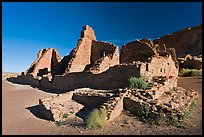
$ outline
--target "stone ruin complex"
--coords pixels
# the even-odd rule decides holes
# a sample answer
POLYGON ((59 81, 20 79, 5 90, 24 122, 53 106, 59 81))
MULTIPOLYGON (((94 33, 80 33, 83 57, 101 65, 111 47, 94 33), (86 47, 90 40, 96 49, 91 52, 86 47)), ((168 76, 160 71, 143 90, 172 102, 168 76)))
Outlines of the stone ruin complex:
POLYGON ((38 54, 37 58, 30 67, 18 77, 10 79, 11 81, 23 84, 28 84, 38 88, 53 91, 61 94, 44 99, 39 99, 39 109, 41 114, 50 120, 59 121, 64 120, 63 114, 76 114, 83 109, 83 106, 88 106, 101 109, 105 109, 108 113, 107 117, 108 121, 115 119, 123 110, 127 110, 133 113, 138 113, 141 108, 147 103, 151 105, 152 114, 159 114, 160 112, 169 113, 173 113, 178 115, 182 115, 188 106, 197 96, 197 92, 192 90, 187 90, 177 86, 177 83, 179 67, 174 48, 167 48, 164 43, 156 44, 147 39, 136 40, 123 45, 119 52, 118 46, 108 42, 97 41, 93 29, 87 25, 85 25, 81 33, 81 37, 78 41, 77 45, 70 53, 70 54, 61 59, 57 50, 51 48, 47 49, 42 49, 38 54), (151 89, 144 90, 131 88, 130 89, 128 79, 133 76, 139 77, 141 76, 145 76, 145 80, 151 85, 151 89), (68 109, 73 102, 80 104, 77 108, 68 109))

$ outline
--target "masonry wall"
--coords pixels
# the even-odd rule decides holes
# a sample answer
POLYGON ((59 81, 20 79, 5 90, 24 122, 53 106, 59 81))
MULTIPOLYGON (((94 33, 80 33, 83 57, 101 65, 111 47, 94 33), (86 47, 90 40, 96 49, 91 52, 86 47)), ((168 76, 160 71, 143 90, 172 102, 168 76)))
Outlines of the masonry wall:
POLYGON ((134 65, 117 65, 112 67, 111 67, 106 71, 99 74, 93 74, 89 72, 83 72, 71 73, 64 76, 57 75, 55 76, 54 77, 52 81, 49 81, 47 77, 43 77, 41 81, 40 82, 32 77, 28 79, 29 76, 22 76, 16 79, 10 79, 10 81, 14 81, 18 83, 24 84, 28 84, 32 85, 33 84, 45 90, 51 90, 57 93, 60 93, 72 90, 74 89, 87 87, 95 89, 110 89, 123 88, 129 86, 129 84, 128 79, 132 76, 138 76, 140 72, 138 66, 134 65))
POLYGON ((176 64, 175 63, 172 59, 171 55, 167 56, 169 57, 164 57, 160 56, 156 57, 152 57, 152 60, 148 63, 142 63, 141 68, 141 74, 151 77, 156 76, 166 76, 167 78, 172 77, 177 77, 178 75, 178 68, 176 68, 176 64))
POLYGON ((49 49, 44 49, 40 50, 39 54, 38 52, 38 57, 31 66, 25 73, 25 74, 30 73, 35 77, 37 76, 41 76, 50 72, 51 72, 51 71, 55 64, 56 65, 60 60, 60 56, 57 50, 51 49, 53 48, 47 48, 49 49))
POLYGON ((91 53, 91 48, 92 40, 89 39, 85 37, 86 38, 81 39, 80 38, 76 47, 70 54, 70 60, 68 64, 68 66, 66 70, 66 73, 76 72, 80 72, 84 70, 86 66, 87 65, 91 63, 90 61, 91 53))
POLYGON ((123 102, 123 106, 124 110, 128 110, 132 113, 138 115, 140 110, 142 109, 142 104, 141 103, 134 100, 134 98, 126 97, 124 97, 123 102))
POLYGON ((118 46, 117 46, 113 44, 108 42, 96 41, 93 40, 92 42, 91 55, 91 63, 94 64, 98 59, 103 57, 103 51, 104 51, 106 56, 108 56, 112 59, 111 61, 112 65, 117 64, 119 64, 119 59, 118 46))
POLYGON ((82 95, 74 93, 72 99, 81 104, 85 106, 87 105, 93 107, 99 107, 102 103, 106 102, 109 98, 110 97, 94 96, 95 95, 91 96, 82 95))
POLYGON ((118 46, 115 45, 107 42, 93 41, 92 41, 91 58, 92 67, 89 69, 92 73, 97 74, 95 73, 100 73, 107 70, 108 69, 112 66, 120 64, 119 63, 119 55, 118 46))
POLYGON ((63 59, 54 66, 51 72, 53 76, 54 75, 60 75, 64 74, 67 67, 68 63, 70 60, 70 56, 68 55, 66 56, 64 56, 63 59))
POLYGON ((155 55, 155 53, 153 49, 152 50, 151 46, 144 42, 139 41, 135 40, 137 41, 133 41, 126 44, 122 46, 120 56, 120 62, 123 63, 130 63, 134 61, 139 61, 146 62, 148 59, 150 57, 154 55, 155 55))

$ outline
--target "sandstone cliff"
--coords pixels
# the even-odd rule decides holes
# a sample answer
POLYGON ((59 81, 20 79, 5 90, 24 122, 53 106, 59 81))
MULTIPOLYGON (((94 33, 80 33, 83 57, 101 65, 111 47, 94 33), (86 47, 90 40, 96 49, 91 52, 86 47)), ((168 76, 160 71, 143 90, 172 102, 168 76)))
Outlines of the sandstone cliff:
POLYGON ((167 48, 175 48, 177 57, 184 57, 189 54, 193 56, 196 56, 202 54, 202 23, 201 25, 190 28, 182 29, 184 30, 177 31, 169 35, 167 35, 163 36, 158 39, 155 39, 153 42, 155 45, 158 44, 160 45, 164 43, 167 48))

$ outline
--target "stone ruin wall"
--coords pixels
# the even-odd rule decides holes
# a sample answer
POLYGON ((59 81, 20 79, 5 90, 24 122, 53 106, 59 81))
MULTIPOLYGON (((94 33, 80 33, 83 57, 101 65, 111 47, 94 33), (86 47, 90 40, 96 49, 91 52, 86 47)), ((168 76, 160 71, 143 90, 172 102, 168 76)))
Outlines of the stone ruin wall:
POLYGON ((76 93, 73 94, 72 99, 81 104, 85 106, 88 106, 93 108, 97 107, 101 105, 105 102, 111 97, 109 96, 104 96, 107 94, 102 93, 100 94, 104 94, 103 96, 99 95, 96 94, 98 93, 92 93, 94 92, 88 93, 85 91, 82 92, 76 93))
POLYGON ((80 72, 84 71, 84 70, 87 65, 91 64, 91 59, 90 61, 91 55, 92 40, 96 40, 96 37, 92 28, 87 25, 85 26, 84 26, 82 31, 81 32, 81 39, 78 40, 78 44, 77 44, 76 48, 73 49, 70 54, 70 59, 67 67, 65 72, 67 73, 76 72, 80 72))
POLYGON ((32 64, 30 67, 24 74, 28 74, 29 73, 33 75, 34 77, 41 76, 45 74, 47 74, 51 72, 53 66, 57 64, 60 60, 60 56, 57 50, 56 50, 52 48, 47 48, 49 49, 43 49, 39 51, 37 58, 32 64))
POLYGON ((142 40, 138 40, 130 42, 127 44, 122 46, 121 51, 120 60, 121 58, 121 63, 127 63, 125 64, 131 63, 135 63, 139 65, 140 65, 140 76, 144 76, 150 81, 155 76, 162 76, 168 78, 166 79, 172 78, 176 80, 178 75, 178 66, 176 66, 175 57, 174 49, 166 49, 165 45, 157 46, 159 45, 154 45, 153 42, 147 39, 140 39, 142 40), (174 60, 173 61, 171 54, 172 56, 173 54, 174 60))
POLYGON ((90 63, 91 53, 91 48, 92 40, 89 39, 85 37, 81 39, 80 38, 76 47, 70 54, 70 60, 68 64, 68 67, 67 67, 65 72, 68 73, 77 72, 81 72, 85 69, 86 65, 90 64, 91 62, 90 63))
MULTIPOLYGON (((154 76, 167 76, 169 79, 169 76, 177 76, 179 71, 175 68, 175 64, 170 55, 166 57, 161 56, 160 57, 155 45, 151 41, 147 39, 143 39, 130 42, 122 47, 121 51, 120 58, 122 64, 120 64, 119 59, 118 46, 107 42, 96 41, 96 37, 92 28, 86 25, 81 32, 81 36, 75 49, 73 49, 70 55, 66 56, 59 62, 55 59, 56 63, 54 62, 52 74, 53 75, 51 81, 49 77, 44 77, 38 82, 34 79, 32 80, 29 75, 27 76, 18 77, 16 81, 20 80, 20 83, 30 83, 37 87, 48 89, 57 90, 59 93, 78 88, 88 87, 93 88, 110 89, 128 87, 129 85, 128 79, 132 76, 140 76, 144 74, 151 77, 154 76), (105 57, 100 57, 103 56, 103 51, 105 51, 105 57), (85 71, 86 68, 89 71, 85 71), (28 80, 25 79, 28 77, 28 80)), ((59 55, 51 53, 51 49, 47 50, 49 51, 41 50, 38 56, 41 59, 38 59, 37 65, 39 65, 38 69, 40 69, 48 64, 51 69, 53 57, 59 55)))
POLYGON ((172 59, 171 55, 167 56, 169 57, 161 57, 163 56, 156 57, 152 57, 152 60, 150 62, 144 63, 141 64, 141 69, 140 71, 141 75, 145 75, 150 77, 150 79, 154 76, 161 76, 169 78, 174 77, 172 78, 177 78, 178 74, 178 67, 177 69, 175 63, 172 59))
POLYGON ((56 92, 56 93, 60 93, 69 91, 74 89, 87 87, 95 89, 110 89, 123 88, 129 86, 129 84, 128 79, 132 76, 139 76, 140 72, 139 66, 135 65, 116 65, 112 67, 110 67, 107 71, 97 74, 93 74, 90 72, 80 72, 70 73, 66 75, 62 76, 63 75, 57 75, 53 76, 53 80, 51 82, 47 77, 43 77, 40 81, 36 79, 34 79, 30 74, 26 75, 16 77, 18 78, 13 78, 9 79, 9 81, 22 84, 26 84, 43 89, 56 92))
POLYGON ((120 64, 119 63, 119 55, 118 46, 117 46, 113 44, 108 42, 94 41, 92 42, 91 57, 91 63, 93 64, 91 68, 90 69, 91 72, 95 74, 98 73, 100 73, 107 70, 108 69, 112 66, 120 64))
POLYGON ((120 63, 131 63, 135 61, 139 61, 146 62, 148 59, 150 57, 156 54, 156 53, 153 49, 150 44, 148 44, 142 40, 135 40, 137 41, 133 41, 126 44, 122 46, 120 56, 120 63))
POLYGON ((51 75, 60 75, 64 74, 67 67, 67 65, 70 60, 70 55, 66 55, 68 56, 64 56, 61 61, 56 64, 53 68, 51 73, 53 74, 51 75))

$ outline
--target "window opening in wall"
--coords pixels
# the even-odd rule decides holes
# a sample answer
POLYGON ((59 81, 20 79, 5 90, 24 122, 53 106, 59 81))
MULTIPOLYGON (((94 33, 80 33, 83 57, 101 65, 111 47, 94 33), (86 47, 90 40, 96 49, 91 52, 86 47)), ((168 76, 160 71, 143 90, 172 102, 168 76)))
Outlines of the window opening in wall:
POLYGON ((165 74, 165 70, 164 68, 164 72, 165 74))
POLYGON ((148 69, 148 64, 146 64, 146 71, 150 71, 148 69))
POLYGON ((162 69, 160 69, 160 72, 162 72, 162 69))
POLYGON ((102 57, 105 57, 106 55, 105 50, 102 50, 102 57))
POLYGON ((166 64, 169 65, 169 63, 166 64))

